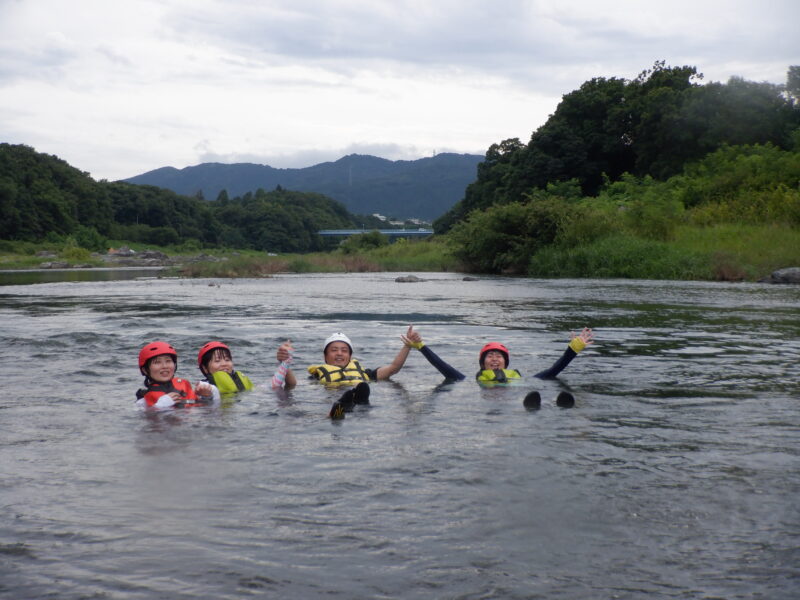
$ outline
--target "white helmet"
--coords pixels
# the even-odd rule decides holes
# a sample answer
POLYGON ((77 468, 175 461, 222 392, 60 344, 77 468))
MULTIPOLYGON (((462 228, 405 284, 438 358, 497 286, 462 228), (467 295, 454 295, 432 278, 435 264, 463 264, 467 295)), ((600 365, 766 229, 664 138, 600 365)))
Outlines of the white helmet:
POLYGON ((327 349, 328 345, 332 343, 337 341, 346 343, 350 349, 350 353, 353 354, 353 348, 352 344, 350 340, 345 334, 340 332, 336 332, 330 336, 325 340, 323 348, 323 353, 327 349))

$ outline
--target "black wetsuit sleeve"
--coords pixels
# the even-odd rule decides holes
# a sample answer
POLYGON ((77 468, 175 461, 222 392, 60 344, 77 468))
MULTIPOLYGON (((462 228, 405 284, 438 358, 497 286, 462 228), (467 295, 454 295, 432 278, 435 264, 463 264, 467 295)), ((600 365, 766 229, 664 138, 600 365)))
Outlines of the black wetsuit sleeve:
POLYGON ((466 376, 440 358, 429 346, 425 345, 419 350, 425 357, 446 379, 459 381, 465 379, 466 376))
POLYGON ((577 353, 569 347, 567 348, 561 357, 548 369, 542 371, 534 375, 534 377, 542 379, 553 379, 558 376, 559 373, 564 370, 577 355, 577 353))

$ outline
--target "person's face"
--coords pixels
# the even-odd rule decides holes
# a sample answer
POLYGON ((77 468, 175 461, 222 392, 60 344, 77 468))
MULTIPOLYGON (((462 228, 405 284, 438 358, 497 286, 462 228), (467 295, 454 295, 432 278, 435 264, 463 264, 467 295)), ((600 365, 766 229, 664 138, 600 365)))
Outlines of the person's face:
POLYGON ((332 365, 342 367, 346 366, 349 363, 351 354, 349 345, 344 342, 337 341, 329 344, 325 350, 324 354, 326 363, 332 365))
POLYGON ((176 365, 171 355, 159 355, 150 360, 147 366, 147 372, 150 379, 159 383, 166 383, 172 379, 176 370, 176 365))
POLYGON ((500 352, 496 350, 491 350, 485 354, 484 361, 484 367, 489 370, 502 369, 506 367, 504 355, 500 352))
POLYGON ((224 349, 218 348, 213 351, 213 352, 211 357, 206 366, 207 371, 212 374, 219 371, 223 371, 229 373, 233 373, 233 363, 232 358, 229 353, 225 352, 224 349))

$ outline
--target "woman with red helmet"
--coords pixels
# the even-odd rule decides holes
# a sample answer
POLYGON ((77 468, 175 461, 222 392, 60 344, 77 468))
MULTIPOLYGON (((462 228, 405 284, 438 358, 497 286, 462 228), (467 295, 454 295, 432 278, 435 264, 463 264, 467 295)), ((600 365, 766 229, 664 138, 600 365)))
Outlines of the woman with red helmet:
POLYGON ((193 405, 210 403, 220 399, 218 389, 206 382, 200 382, 193 386, 188 380, 174 377, 177 366, 177 351, 169 344, 162 341, 157 341, 146 344, 140 351, 138 361, 140 371, 145 377, 144 383, 145 387, 137 391, 137 406, 160 409, 169 408, 180 408, 193 405))

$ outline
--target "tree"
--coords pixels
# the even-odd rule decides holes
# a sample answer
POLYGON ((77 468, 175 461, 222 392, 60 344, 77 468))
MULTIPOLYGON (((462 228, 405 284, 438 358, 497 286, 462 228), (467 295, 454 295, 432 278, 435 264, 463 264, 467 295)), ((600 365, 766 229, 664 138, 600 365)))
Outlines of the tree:
MULTIPOLYGON (((726 144, 772 143, 782 148, 793 148, 800 123, 800 113, 779 86, 733 78, 726 84, 699 85, 703 76, 692 66, 671 67, 658 60, 651 68, 643 71, 632 81, 615 78, 593 78, 565 96, 547 122, 534 131, 527 146, 522 146, 516 138, 491 146, 484 162, 479 165, 477 180, 467 188, 463 199, 433 224, 436 233, 443 233, 476 210, 485 210, 494 205, 537 200, 530 190, 546 188, 548 184, 577 179, 584 195, 595 197, 607 180, 614 182, 629 172, 641 177, 649 175, 661 180, 681 172, 685 165, 726 144)), ((792 66, 786 90, 800 87, 800 72, 792 66)))
POLYGON ((800 103, 800 66, 790 66, 787 73, 786 91, 794 106, 797 107, 800 103))

